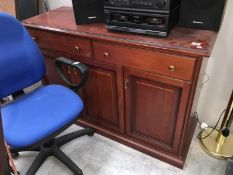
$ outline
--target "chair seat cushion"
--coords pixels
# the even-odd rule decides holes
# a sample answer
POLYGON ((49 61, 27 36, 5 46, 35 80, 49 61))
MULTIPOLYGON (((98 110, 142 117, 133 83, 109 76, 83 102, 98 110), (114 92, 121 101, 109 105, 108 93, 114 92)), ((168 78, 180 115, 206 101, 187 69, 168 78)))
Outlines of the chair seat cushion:
POLYGON ((83 103, 79 96, 75 93, 69 89, 63 86, 59 85, 50 85, 39 88, 31 93, 25 95, 6 105, 1 109, 2 115, 3 126, 4 134, 6 141, 11 147, 17 148, 21 148, 29 146, 34 144, 38 142, 57 131, 64 127, 69 123, 76 119, 78 115, 79 115, 83 108, 83 103))

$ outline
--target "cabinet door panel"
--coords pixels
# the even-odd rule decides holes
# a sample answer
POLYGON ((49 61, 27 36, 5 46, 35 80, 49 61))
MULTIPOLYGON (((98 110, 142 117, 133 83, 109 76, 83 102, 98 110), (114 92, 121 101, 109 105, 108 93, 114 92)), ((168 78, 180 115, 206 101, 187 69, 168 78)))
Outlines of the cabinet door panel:
MULTIPOLYGON (((112 65, 99 63, 80 58, 81 59, 76 58, 76 60, 80 61, 88 66, 89 73, 87 82, 83 86, 78 93, 82 98, 84 102, 83 116, 82 119, 83 120, 90 122, 95 125, 108 128, 116 131, 124 133, 125 131, 124 109, 123 86, 123 67, 119 66, 112 65)), ((64 81, 60 78, 56 70, 54 62, 56 57, 65 56, 67 55, 51 51, 43 50, 43 53, 45 57, 46 65, 46 76, 44 82, 47 84, 59 84, 66 85, 64 81)), ((68 66, 63 67, 65 75, 75 84, 80 81, 80 76, 79 72, 75 70, 68 66)))
POLYGON ((89 70, 89 74, 88 79, 86 85, 82 88, 82 92, 84 100, 85 106, 84 115, 84 119, 90 120, 97 124, 102 125, 109 128, 120 132, 124 132, 123 108, 123 97, 122 76, 123 78, 122 72, 122 68, 113 65, 106 67, 97 67, 88 65, 89 70))
POLYGON ((188 90, 189 84, 181 81, 143 72, 132 70, 127 69, 125 72, 126 90, 126 118, 127 134, 150 145, 159 147, 168 151, 174 152, 178 151, 178 147, 182 128, 180 124, 184 122, 185 112, 184 108, 188 99, 188 90))
POLYGON ((162 142, 168 145, 172 145, 172 139, 174 134, 175 124, 177 119, 178 103, 179 105, 180 95, 181 89, 154 82, 136 78, 132 82, 133 86, 132 90, 135 98, 133 102, 135 107, 135 112, 133 120, 133 126, 135 131, 140 135, 145 135, 148 139, 153 140, 157 140, 162 142), (154 127, 155 122, 161 125, 158 127, 154 127))
MULTIPOLYGON (((55 63, 55 59, 59 57, 55 53, 54 56, 52 52, 51 51, 50 55, 48 55, 44 54, 46 66, 46 75, 44 81, 45 84, 60 84, 66 86, 68 85, 62 80, 62 79, 59 75, 57 71, 56 70, 55 63)), ((69 74, 68 68, 67 66, 63 66, 63 69, 64 73, 68 79, 70 77, 69 74)))

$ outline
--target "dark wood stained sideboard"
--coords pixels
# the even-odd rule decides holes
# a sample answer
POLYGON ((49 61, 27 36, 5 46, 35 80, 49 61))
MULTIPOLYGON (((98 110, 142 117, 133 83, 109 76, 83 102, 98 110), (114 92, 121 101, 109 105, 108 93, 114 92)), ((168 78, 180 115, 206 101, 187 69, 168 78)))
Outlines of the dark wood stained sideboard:
MULTIPOLYGON (((216 38, 216 33, 209 31, 194 30, 175 27, 167 38, 159 38, 147 36, 108 32, 105 28, 103 23, 99 23, 86 25, 76 25, 71 7, 63 7, 29 19, 23 22, 41 49, 45 57, 47 70, 46 77, 44 81, 47 84, 55 83, 64 84, 57 74, 55 69, 54 62, 55 58, 62 56, 82 62, 88 65, 89 69, 89 77, 85 86, 81 89, 79 93, 84 101, 85 105, 82 115, 77 123, 82 126, 86 126, 93 127, 98 133, 176 166, 182 168, 186 158, 196 124, 197 120, 192 114, 196 109, 196 104, 199 93, 198 83, 202 82, 200 76, 201 68, 205 69, 205 64, 207 59, 202 58, 209 57, 216 38), (204 45, 202 49, 197 49, 191 42, 200 42, 204 45)), ((79 79, 78 73, 69 68, 64 69, 71 80, 75 82, 79 79)))

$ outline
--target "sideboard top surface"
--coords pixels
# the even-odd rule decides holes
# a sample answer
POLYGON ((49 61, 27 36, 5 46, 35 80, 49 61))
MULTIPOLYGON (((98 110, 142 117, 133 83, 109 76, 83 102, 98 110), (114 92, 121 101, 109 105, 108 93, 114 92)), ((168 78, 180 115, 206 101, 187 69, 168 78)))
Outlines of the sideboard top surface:
POLYGON ((150 48, 155 49, 160 51, 169 52, 177 54, 190 56, 197 57, 209 57, 213 48, 216 39, 217 33, 212 31, 191 29, 179 27, 174 27, 169 36, 165 38, 150 36, 130 34, 126 33, 110 32, 105 28, 104 23, 97 23, 82 25, 76 25, 74 16, 73 11, 71 7, 63 7, 56 9, 40 15, 28 19, 22 22, 26 27, 57 32, 95 39, 96 39, 108 42, 125 44, 131 46, 136 46, 150 48), (201 48, 197 45, 201 43, 201 48))

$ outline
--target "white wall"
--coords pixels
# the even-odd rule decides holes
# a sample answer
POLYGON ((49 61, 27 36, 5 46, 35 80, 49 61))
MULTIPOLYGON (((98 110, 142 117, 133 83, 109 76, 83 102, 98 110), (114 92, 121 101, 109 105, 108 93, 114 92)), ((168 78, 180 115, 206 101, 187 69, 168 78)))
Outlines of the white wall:
POLYGON ((219 32, 216 43, 210 58, 209 59, 206 72, 210 77, 209 81, 204 87, 201 92, 200 98, 198 104, 198 108, 197 110, 200 116, 201 120, 206 122, 213 126, 221 113, 226 107, 233 89, 233 21, 232 17, 233 5, 233 0, 228 0, 222 26, 219 32))
MULTIPOLYGON (((233 90, 233 18, 232 14, 233 8, 233 0, 228 0, 228 1, 222 26, 219 32, 216 43, 210 58, 207 66, 206 73, 209 75, 210 79, 204 86, 201 92, 197 110, 199 114, 201 122, 202 120, 213 126, 217 120, 220 114, 227 104, 232 90, 233 90)), ((71 0, 48 0, 49 9, 53 9, 63 5, 68 6, 72 6, 71 0)))
POLYGON ((48 6, 49 9, 53 9, 57 8, 61 6, 72 6, 72 1, 70 0, 47 0, 48 6))

